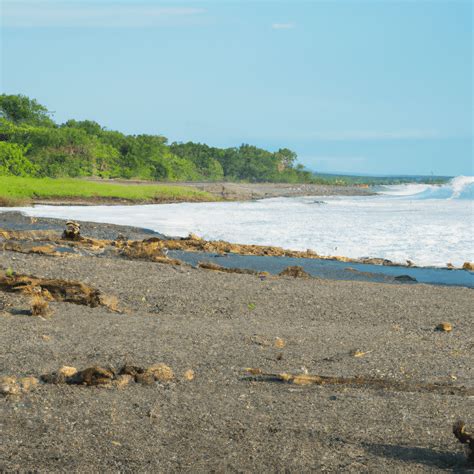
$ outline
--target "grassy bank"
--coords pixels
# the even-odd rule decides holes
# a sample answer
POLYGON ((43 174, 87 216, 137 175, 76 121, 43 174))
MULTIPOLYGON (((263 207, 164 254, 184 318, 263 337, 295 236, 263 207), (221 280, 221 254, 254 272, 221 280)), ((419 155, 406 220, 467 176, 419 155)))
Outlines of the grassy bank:
POLYGON ((209 193, 188 187, 157 185, 139 185, 141 186, 92 182, 78 179, 25 178, 9 176, 0 176, 0 206, 11 206, 31 203, 38 200, 70 201, 90 201, 105 202, 117 200, 123 200, 137 203, 142 202, 209 201, 215 201, 216 197, 209 193))

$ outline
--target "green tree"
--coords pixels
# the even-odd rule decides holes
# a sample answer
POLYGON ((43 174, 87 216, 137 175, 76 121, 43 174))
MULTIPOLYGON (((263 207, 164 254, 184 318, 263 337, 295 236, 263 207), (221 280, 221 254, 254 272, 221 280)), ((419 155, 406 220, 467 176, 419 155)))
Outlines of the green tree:
POLYGON ((20 123, 39 124, 49 126, 54 126, 54 122, 50 117, 51 113, 42 105, 35 100, 22 95, 10 95, 2 94, 0 97, 0 111, 2 116, 8 120, 18 124, 20 123))
POLYGON ((0 141, 0 175, 30 176, 35 174, 36 170, 34 166, 25 156, 26 149, 20 145, 17 144, 0 141))

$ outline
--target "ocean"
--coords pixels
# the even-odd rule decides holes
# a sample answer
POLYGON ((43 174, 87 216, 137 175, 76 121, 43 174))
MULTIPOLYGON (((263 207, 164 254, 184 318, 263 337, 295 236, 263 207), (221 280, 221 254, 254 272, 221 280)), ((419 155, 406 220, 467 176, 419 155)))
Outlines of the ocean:
POLYGON ((247 202, 192 203, 128 206, 38 206, 31 208, 16 208, 27 215, 34 216, 63 218, 143 227, 173 236, 185 236, 191 232, 210 240, 223 240, 239 243, 281 246, 288 249, 299 250, 311 249, 324 256, 339 255, 353 258, 380 257, 404 264, 409 259, 416 265, 444 267, 449 263, 459 267, 466 261, 474 262, 474 177, 460 176, 443 185, 410 184, 380 187, 376 196, 354 196, 276 198, 247 202))

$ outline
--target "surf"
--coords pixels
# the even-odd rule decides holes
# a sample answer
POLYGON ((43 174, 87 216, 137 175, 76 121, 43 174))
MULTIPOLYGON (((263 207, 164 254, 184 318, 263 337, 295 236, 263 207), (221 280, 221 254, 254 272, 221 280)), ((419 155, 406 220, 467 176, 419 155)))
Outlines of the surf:
POLYGON ((474 200, 474 176, 459 176, 452 179, 447 183, 443 185, 438 185, 420 184, 416 183, 384 187, 379 193, 386 196, 391 196, 401 198, 407 198, 420 200, 427 199, 443 199, 450 200, 457 199, 474 200))

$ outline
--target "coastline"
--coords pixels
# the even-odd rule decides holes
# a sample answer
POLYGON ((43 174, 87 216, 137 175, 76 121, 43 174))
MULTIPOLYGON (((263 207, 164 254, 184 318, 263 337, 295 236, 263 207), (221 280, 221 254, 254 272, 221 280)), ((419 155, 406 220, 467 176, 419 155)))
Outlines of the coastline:
POLYGON ((84 182, 121 185, 122 186, 139 186, 164 185, 168 188, 186 188, 192 191, 198 191, 203 193, 194 197, 177 194, 171 197, 164 196, 142 199, 129 199, 118 197, 95 196, 85 197, 78 197, 70 196, 66 197, 36 198, 20 200, 17 204, 11 202, 8 197, 0 199, 0 207, 16 207, 20 204, 24 206, 45 205, 63 206, 126 205, 160 204, 194 202, 235 201, 248 201, 275 197, 318 196, 335 196, 339 195, 352 196, 368 196, 376 194, 371 187, 365 187, 358 185, 339 186, 329 185, 278 183, 242 183, 220 182, 168 182, 164 183, 158 182, 154 183, 134 180, 107 180, 85 179, 84 182))
MULTIPOLYGON (((246 271, 267 272, 276 274, 287 266, 299 265, 312 276, 338 280, 365 281, 376 281, 388 283, 413 283, 417 282, 474 287, 474 278, 471 277, 473 268, 472 263, 466 262, 462 268, 448 267, 418 266, 410 262, 400 263, 377 257, 356 258, 334 255, 319 255, 312 250, 295 251, 273 246, 247 245, 221 241, 207 241, 193 234, 186 238, 169 236, 150 229, 122 225, 80 221, 82 235, 86 236, 84 245, 84 249, 89 252, 88 239, 92 239, 92 245, 102 249, 117 246, 116 239, 121 236, 133 245, 150 246, 149 260, 153 260, 155 254, 160 258, 163 248, 175 258, 185 263, 196 266, 202 261, 210 262, 225 271, 230 268, 246 271)), ((0 245, 5 249, 28 253, 33 249, 43 246, 43 253, 53 255, 68 245, 68 241, 61 241, 60 237, 66 223, 66 219, 35 217, 28 217, 17 211, 0 211, 0 245), (17 242, 14 246, 8 242, 17 242)), ((78 256, 81 253, 83 245, 79 242, 69 242, 78 256)))
MULTIPOLYGON (((254 183, 220 182, 178 182, 174 183, 166 183, 167 186, 191 187, 209 193, 217 198, 233 201, 244 201, 268 198, 283 197, 310 196, 335 196, 339 195, 352 196, 360 196, 375 195, 373 187, 357 185, 347 185, 343 186, 299 183, 254 183)), ((117 179, 110 182, 133 186, 146 184, 146 181, 117 179)))

